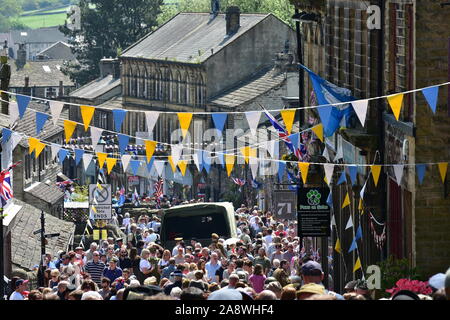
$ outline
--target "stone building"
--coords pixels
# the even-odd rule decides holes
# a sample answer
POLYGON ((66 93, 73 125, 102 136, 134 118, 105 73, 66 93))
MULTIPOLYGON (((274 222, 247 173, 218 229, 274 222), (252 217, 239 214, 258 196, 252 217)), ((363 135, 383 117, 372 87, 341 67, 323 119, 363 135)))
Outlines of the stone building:
MULTIPOLYGON (((240 14, 238 7, 227 8, 227 12, 214 15, 207 13, 180 13, 159 28, 125 50, 119 58, 121 75, 120 80, 122 93, 98 105, 96 113, 104 115, 105 120, 100 127, 114 132, 110 108, 118 108, 136 112, 127 112, 121 132, 144 139, 152 139, 163 143, 156 152, 155 156, 167 156, 169 151, 167 144, 179 142, 170 138, 173 131, 180 127, 176 112, 215 111, 233 111, 238 106, 220 102, 221 98, 228 99, 234 90, 258 80, 262 83, 272 75, 277 83, 264 83, 260 91, 256 90, 250 96, 256 97, 278 86, 281 77, 271 73, 277 53, 282 52, 289 43, 290 48, 296 48, 294 31, 287 25, 271 14, 240 14), (173 114, 161 114, 153 132, 149 134, 145 122, 144 111, 171 111, 173 114)), ((191 137, 204 132, 204 128, 211 127, 212 119, 208 116, 194 116, 190 128, 191 137)), ((95 97, 88 100, 90 94, 82 93, 97 86, 89 85, 72 93, 70 100, 77 103, 94 105, 100 100, 95 97)), ((141 193, 152 189, 147 176, 141 177, 140 189, 141 193)), ((71 107, 71 119, 81 119, 79 111, 71 107)), ((201 181, 201 177, 194 177, 194 185, 201 181)), ((169 191, 166 183, 165 192, 169 191)), ((243 103, 252 99, 248 97, 243 103)))
MULTIPOLYGON (((373 164, 406 164, 402 181, 398 187, 392 167, 383 167, 377 188, 369 178, 364 198, 365 211, 387 225, 387 239, 382 251, 376 246, 369 227, 369 215, 358 215, 359 193, 371 169, 360 170, 357 184, 350 189, 340 186, 333 189, 335 213, 344 254, 334 256, 334 269, 344 282, 361 276, 361 270, 352 275, 351 269, 356 259, 356 253, 346 253, 354 237, 349 230, 344 230, 349 213, 339 209, 348 190, 351 198, 350 212, 355 225, 361 224, 363 232, 363 241, 359 243, 359 253, 363 268, 375 264, 391 255, 397 258, 407 258, 413 266, 417 266, 424 279, 438 272, 443 272, 448 266, 449 247, 448 222, 444 217, 449 212, 448 191, 440 179, 436 165, 428 168, 423 185, 419 186, 413 164, 448 161, 449 153, 447 98, 448 92, 446 87, 441 87, 437 113, 433 115, 421 93, 405 95, 400 120, 396 121, 385 99, 374 100, 370 102, 364 129, 357 119, 354 125, 326 139, 325 146, 333 156, 342 146, 344 153, 344 163, 373 164), (343 272, 345 262, 347 272, 343 272)), ((357 99, 381 96, 442 83, 448 81, 449 57, 449 31, 444 24, 449 18, 450 10, 448 6, 440 6, 440 1, 350 1, 332 0, 316 1, 312 7, 310 1, 292 0, 298 9, 320 14, 319 22, 301 23, 304 40, 304 62, 309 68, 334 84, 350 89, 357 99), (367 8, 371 5, 378 6, 380 15, 367 8), (379 28, 372 26, 373 17, 380 20, 379 28), (323 40, 317 45, 316 35, 323 40)), ((312 87, 305 73, 305 96, 309 97, 312 87)), ((335 289, 341 288, 345 283, 335 283, 335 289)), ((341 171, 335 172, 336 179, 341 171)), ((334 245, 335 237, 329 244, 334 245)))
POLYGON ((75 60, 75 55, 72 53, 70 45, 62 41, 59 41, 54 44, 38 53, 36 59, 39 60, 43 59, 44 60, 50 59, 53 60, 61 60, 68 61, 75 60))
POLYGON ((53 99, 67 95, 75 88, 75 85, 72 81, 69 76, 64 75, 61 70, 64 60, 53 60, 31 61, 26 61, 26 51, 22 44, 20 49, 18 51, 18 56, 16 60, 10 59, 11 71, 11 77, 9 87, 11 92, 28 95, 39 98, 44 98, 53 99))

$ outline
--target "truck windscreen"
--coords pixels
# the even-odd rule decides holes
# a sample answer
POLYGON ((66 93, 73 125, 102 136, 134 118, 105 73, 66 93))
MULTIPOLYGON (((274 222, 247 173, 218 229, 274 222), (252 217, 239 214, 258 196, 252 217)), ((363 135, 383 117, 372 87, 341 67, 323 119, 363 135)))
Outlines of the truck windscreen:
POLYGON ((182 237, 184 239, 189 239, 193 237, 200 239, 205 239, 210 238, 212 233, 216 233, 221 236, 229 236, 229 231, 223 214, 210 214, 212 215, 204 214, 206 215, 191 216, 191 215, 184 217, 177 216, 165 217, 164 224, 165 226, 164 231, 166 240, 171 241, 178 237, 182 237))

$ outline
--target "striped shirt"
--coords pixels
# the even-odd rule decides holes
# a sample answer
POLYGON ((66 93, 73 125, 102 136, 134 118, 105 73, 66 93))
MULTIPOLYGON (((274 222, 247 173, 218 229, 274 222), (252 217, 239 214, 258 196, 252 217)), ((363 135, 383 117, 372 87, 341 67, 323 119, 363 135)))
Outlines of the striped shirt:
POLYGON ((85 271, 91 275, 91 279, 96 283, 99 285, 101 284, 101 277, 103 276, 103 272, 105 268, 106 267, 104 263, 100 261, 97 263, 92 262, 94 261, 89 261, 86 265, 85 267, 85 271))

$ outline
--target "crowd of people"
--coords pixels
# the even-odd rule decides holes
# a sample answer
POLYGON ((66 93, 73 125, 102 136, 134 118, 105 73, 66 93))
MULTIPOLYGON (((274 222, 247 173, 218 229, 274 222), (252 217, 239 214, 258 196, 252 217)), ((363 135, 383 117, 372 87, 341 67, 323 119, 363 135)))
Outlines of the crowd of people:
MULTIPOLYGON (((29 280, 15 278, 11 282, 10 300, 230 300, 363 300, 374 299, 364 280, 350 281, 345 287, 345 292, 337 293, 324 286, 324 272, 316 256, 311 252, 307 252, 301 244, 295 223, 288 221, 275 219, 270 212, 263 212, 256 207, 248 208, 243 205, 235 212, 238 234, 238 238, 224 239, 214 232, 206 243, 201 243, 195 238, 187 239, 177 238, 173 248, 162 247, 158 236, 161 224, 159 217, 144 215, 134 218, 126 213, 119 223, 127 237, 117 239, 109 238, 99 244, 92 242, 87 250, 81 247, 67 253, 61 252, 54 258, 47 254, 44 264, 43 286, 29 291, 29 280)), ((440 276, 438 281, 434 281, 430 299, 450 299, 450 270, 440 276)), ((400 290, 390 298, 396 300, 419 300, 424 298, 411 291, 400 290)))

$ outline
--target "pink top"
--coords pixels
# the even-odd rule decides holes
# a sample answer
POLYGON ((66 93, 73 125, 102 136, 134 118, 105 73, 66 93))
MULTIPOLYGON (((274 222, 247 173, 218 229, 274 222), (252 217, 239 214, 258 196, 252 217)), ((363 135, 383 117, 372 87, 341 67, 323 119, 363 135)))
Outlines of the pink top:
POLYGON ((264 283, 266 279, 266 276, 264 275, 254 275, 254 274, 249 277, 249 281, 252 285, 252 286, 256 293, 260 294, 259 293, 264 290, 264 283))

